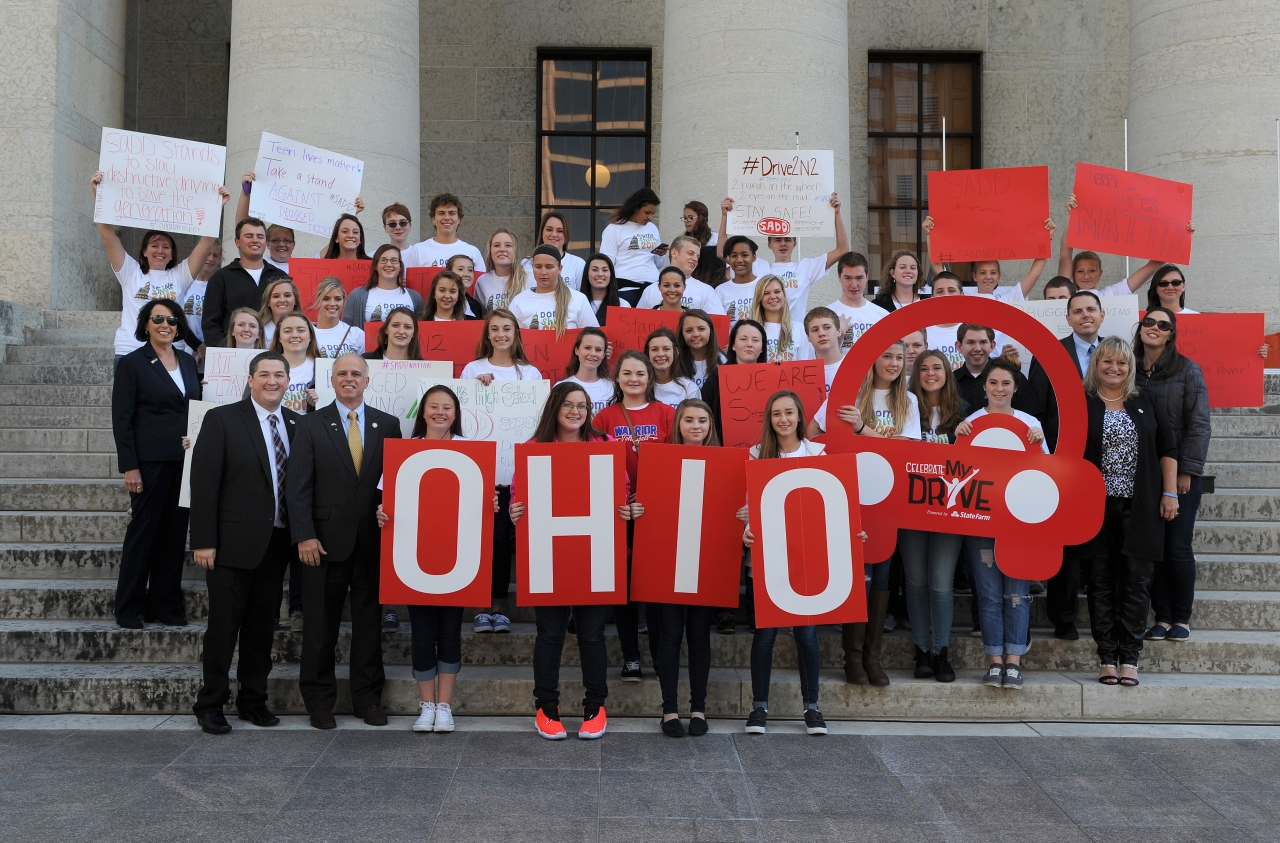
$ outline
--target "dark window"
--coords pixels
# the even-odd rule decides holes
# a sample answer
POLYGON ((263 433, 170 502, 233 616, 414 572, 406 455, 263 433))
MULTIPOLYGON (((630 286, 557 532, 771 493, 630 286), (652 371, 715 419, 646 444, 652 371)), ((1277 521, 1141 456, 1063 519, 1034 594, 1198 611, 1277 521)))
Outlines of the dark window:
MULTIPOLYGON (((868 250, 871 278, 881 280, 885 262, 897 250, 910 250, 924 261, 924 235, 920 226, 928 211, 927 172, 942 169, 942 118, 946 118, 946 169, 967 169, 981 167, 979 154, 980 76, 979 56, 967 54, 871 54, 868 73, 868 250)), ((963 278, 969 278, 968 263, 951 267, 963 278)))
POLYGON ((539 50, 539 104, 537 182, 538 218, 547 210, 559 210, 569 220, 570 251, 584 258, 597 249, 601 233, 614 211, 629 194, 650 184, 650 162, 651 64, 649 51, 601 50, 539 50))

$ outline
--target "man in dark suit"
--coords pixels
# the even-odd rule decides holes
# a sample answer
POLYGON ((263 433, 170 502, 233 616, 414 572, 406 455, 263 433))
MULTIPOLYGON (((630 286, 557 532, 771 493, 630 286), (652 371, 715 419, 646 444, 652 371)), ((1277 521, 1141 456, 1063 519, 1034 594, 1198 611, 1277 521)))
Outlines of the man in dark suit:
POLYGON ((261 308, 264 288, 273 278, 288 277, 275 266, 263 261, 267 244, 265 223, 255 217, 246 217, 235 225, 235 241, 240 257, 215 272, 209 280, 205 295, 202 322, 205 344, 212 347, 222 346, 230 329, 231 314, 238 308, 249 307, 256 311, 261 308))
MULTIPOLYGON (((1072 547, 1065 547, 1061 569, 1046 585, 1046 614, 1055 627, 1055 637, 1064 640, 1078 640, 1079 634, 1076 625, 1078 610, 1078 595, 1082 579, 1080 554, 1072 547)), ((1073 333, 1060 341, 1075 365, 1077 373, 1083 378, 1099 339, 1098 334, 1105 316, 1098 296, 1092 291, 1082 290, 1072 294, 1067 301, 1067 321, 1073 333)), ((1042 408, 1040 418, 1046 441, 1051 451, 1056 451, 1060 422, 1056 394, 1042 365, 1033 358, 1029 373, 1029 382, 1042 408)))
POLYGON ((191 543, 196 563, 206 570, 209 598, 209 616, 203 651, 203 684, 193 710, 203 730, 214 735, 231 732, 222 709, 231 696, 228 676, 237 638, 240 646, 237 676, 240 686, 236 701, 240 719, 265 727, 279 724, 279 719, 266 707, 273 635, 279 608, 284 571, 296 553, 288 533, 285 485, 289 448, 301 416, 281 406, 289 381, 289 367, 282 354, 265 351, 250 362, 250 398, 211 410, 205 417, 192 454, 191 489, 191 543))
POLYGON ((375 510, 380 503, 384 440, 401 437, 398 418, 364 404, 364 392, 369 382, 367 362, 353 353, 336 358, 331 375, 337 401, 304 417, 289 460, 287 494, 290 525, 303 568, 303 602, 307 608, 300 667, 300 689, 314 728, 329 729, 337 726, 332 713, 337 701, 335 652, 344 602, 350 590, 352 632, 349 683, 354 713, 371 725, 386 725, 387 719, 380 706, 384 680, 379 592, 380 539, 375 510))

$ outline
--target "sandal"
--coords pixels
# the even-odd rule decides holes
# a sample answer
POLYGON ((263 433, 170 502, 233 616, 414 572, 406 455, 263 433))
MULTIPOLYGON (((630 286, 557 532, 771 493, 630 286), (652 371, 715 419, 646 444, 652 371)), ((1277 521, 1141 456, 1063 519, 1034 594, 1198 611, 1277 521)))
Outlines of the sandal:
POLYGON ((1114 673, 1109 674, 1101 672, 1109 669, 1116 670, 1116 665, 1112 664, 1102 664, 1100 670, 1100 674, 1098 678, 1098 682, 1103 685, 1112 686, 1118 685, 1120 681, 1118 674, 1114 673))
POLYGON ((1120 670, 1131 669, 1135 675, 1131 676, 1121 676, 1119 679, 1119 684, 1125 687, 1134 687, 1140 684, 1137 674, 1138 669, 1137 665, 1131 664, 1122 664, 1120 670))

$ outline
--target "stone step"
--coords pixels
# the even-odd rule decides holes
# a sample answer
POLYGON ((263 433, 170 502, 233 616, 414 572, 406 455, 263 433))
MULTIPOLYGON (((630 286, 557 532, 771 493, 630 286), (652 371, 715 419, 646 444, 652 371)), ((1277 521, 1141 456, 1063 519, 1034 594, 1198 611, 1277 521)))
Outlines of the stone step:
POLYGON ((90 407, 52 406, 0 405, 0 429, 55 429, 59 428, 105 430, 109 433, 112 425, 109 399, 104 405, 90 407))
POLYGON ((34 384, 67 385, 108 384, 112 382, 113 374, 113 365, 109 362, 104 364, 46 365, 0 364, 0 384, 34 384))
MULTIPOLYGON (((111 386, 103 385, 0 385, 0 405, 8 405, 58 407, 100 407, 109 408, 111 403, 111 386)), ((24 424, 9 426, 31 427, 33 423, 29 421, 24 424)))
POLYGON ((82 453, 0 453, 0 478, 62 478, 91 479, 124 477, 118 470, 118 461, 115 453, 82 453))
MULTIPOLYGON (((1280 591, 1229 591, 1197 590, 1193 606, 1192 627, 1219 630, 1280 630, 1280 591)), ((1037 627, 1053 627, 1046 614, 1047 601, 1041 597, 1032 601, 1031 624, 1037 627)), ((969 621, 972 598, 967 595, 955 595, 954 600, 955 624, 960 625, 969 621)), ((1078 602, 1078 625, 1083 631, 1089 627, 1089 615, 1086 599, 1082 594, 1078 602)), ((1154 622, 1154 617, 1150 615, 1149 622, 1154 622)))
POLYGON ((2 479, 0 483, 0 510, 44 510, 77 511, 87 510, 124 512, 130 506, 129 497, 120 479, 84 480, 42 479, 2 479))
MULTIPOLYGON (((94 581, 106 580, 114 584, 118 577, 121 552, 121 541, 92 543, 42 542, 38 543, 20 542, 0 543, 0 581, 8 579, 49 579, 94 581)), ((204 572, 193 563, 189 551, 183 573, 184 579, 204 581, 204 572)))
POLYGON ((74 347, 95 346, 113 349, 115 330, 90 330, 74 328, 45 328, 39 329, 25 328, 25 344, 31 346, 70 346, 74 347))
POLYGON ((1280 491, 1272 489, 1225 489, 1219 489, 1213 494, 1203 496, 1197 516, 1197 523, 1220 521, 1280 521, 1280 491))
MULTIPOLYGON (((981 686, 979 671, 961 671, 955 684, 913 679, 907 671, 890 671, 891 685, 885 688, 849 685, 838 670, 823 670, 820 675, 819 705, 827 719, 1115 720, 1161 722, 1270 723, 1280 721, 1280 677, 1185 674, 1147 674, 1137 688, 1106 687, 1097 683, 1093 672, 1031 671, 1021 693, 981 686)), ((0 665, 0 707, 13 712, 146 713, 189 713, 202 679, 199 665, 67 665, 0 665)), ((454 710, 459 715, 532 715, 534 678, 527 667, 470 667, 459 674, 454 710)), ((745 718, 751 705, 750 674, 746 669, 713 669, 710 675, 707 714, 713 717, 745 718)), ((607 709, 614 716, 653 716, 656 735, 660 701, 659 683, 651 680, 638 683, 610 682, 607 709)), ((409 666, 390 666, 381 704, 392 715, 417 713, 417 689, 409 666)), ((773 721, 801 716, 799 675, 794 669, 773 671, 770 706, 773 721)), ((271 709, 280 713, 304 714, 296 665, 273 669, 268 688, 271 709)), ((571 714, 583 693, 580 670, 567 666, 561 670, 560 687, 568 727, 576 728, 571 714)), ((350 713, 347 671, 342 665, 337 669, 339 714, 350 713)), ((683 706, 689 694, 683 670, 679 694, 683 706)))
POLYGON ((114 362, 114 348, 109 345, 59 346, 14 345, 6 346, 4 360, 6 364, 29 365, 76 365, 91 364, 112 366, 114 362))
POLYGON ((75 311, 58 310, 43 310, 42 315, 44 328, 50 328, 57 327, 67 329, 98 331, 114 331, 120 324, 120 314, 118 310, 75 311))
POLYGON ((1218 521, 1196 524, 1194 536, 1194 551, 1206 553, 1269 554, 1280 552, 1280 523, 1265 521, 1218 521))
POLYGON ((33 511, 29 512, 0 512, 0 541, 9 542, 65 544, 74 543, 122 543, 129 517, 123 512, 83 511, 79 512, 33 511))
POLYGON ((1207 458, 1213 462, 1247 462, 1272 464, 1280 461, 1280 439, 1260 437, 1230 437, 1215 435, 1210 440, 1207 458))
POLYGON ((109 429, 72 429, 60 425, 54 428, 14 428, 0 429, 0 453, 88 453, 115 454, 114 436, 109 429))
POLYGON ((1268 489, 1276 487, 1276 467, 1266 463, 1244 462, 1207 462, 1204 468, 1204 474, 1215 477, 1216 489, 1268 489))
POLYGON ((1213 436, 1234 437, 1280 437, 1280 415, 1270 414, 1255 414, 1251 415, 1214 415, 1211 421, 1213 436))
POLYGON ((1197 554, 1197 588, 1209 590, 1266 591, 1280 591, 1280 556, 1263 555, 1197 554))

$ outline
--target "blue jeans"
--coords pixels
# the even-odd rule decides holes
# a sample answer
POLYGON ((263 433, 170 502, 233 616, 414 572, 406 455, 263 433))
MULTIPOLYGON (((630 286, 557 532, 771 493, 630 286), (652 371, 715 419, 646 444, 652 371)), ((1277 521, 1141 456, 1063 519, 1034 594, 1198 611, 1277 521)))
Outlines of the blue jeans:
MULTIPOLYGON (((798 664, 804 708, 817 710, 820 659, 815 626, 799 626, 793 628, 798 654, 798 664)), ((768 708, 768 703, 774 644, 779 628, 757 628, 753 636, 750 660, 754 708, 768 708)))
POLYGON ((408 609, 411 626, 411 653, 413 678, 418 681, 432 681, 438 674, 456 674, 460 671, 461 657, 461 627, 463 611, 462 607, 450 607, 410 605, 408 609))
POLYGON ((973 584, 974 599, 978 601, 984 653, 989 656, 1015 655, 1020 656, 1027 652, 1031 602, 1029 581, 1009 578, 995 564, 994 539, 976 536, 967 543, 973 550, 970 560, 973 584))
POLYGON ((1155 565, 1151 594, 1151 601, 1156 621, 1171 624, 1188 624, 1191 618, 1196 576, 1196 562, 1193 550, 1193 536, 1196 516, 1201 501, 1203 482, 1200 476, 1192 476, 1188 493, 1179 496, 1179 515, 1165 525, 1164 559, 1155 565))
POLYGON ((948 645, 953 615, 953 577, 963 538, 954 534, 903 529, 899 531, 898 546, 903 562, 907 608, 911 624, 912 636, 916 647, 935 654, 948 645))
POLYGON ((864 564, 864 570, 867 582, 867 591, 889 591, 889 576, 892 557, 879 563, 864 564))

